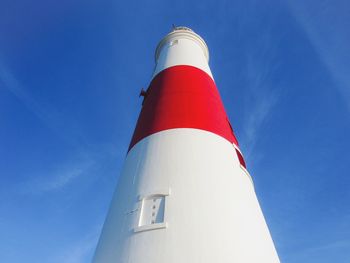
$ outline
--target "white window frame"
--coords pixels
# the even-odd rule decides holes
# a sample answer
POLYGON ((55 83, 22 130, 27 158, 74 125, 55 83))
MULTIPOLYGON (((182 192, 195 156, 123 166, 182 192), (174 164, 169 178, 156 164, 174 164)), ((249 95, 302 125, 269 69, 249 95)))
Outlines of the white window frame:
POLYGON ((138 218, 137 225, 134 229, 134 232, 139 232, 158 229, 164 229, 168 227, 168 224, 166 219, 167 203, 167 199, 170 194, 170 189, 166 190, 161 190, 155 191, 151 193, 147 193, 145 194, 139 195, 138 199, 141 205, 140 206, 138 218), (145 200, 151 199, 154 197, 160 197, 158 196, 164 197, 164 211, 163 222, 159 223, 149 224, 145 225, 141 225, 142 213, 144 208, 144 204, 145 200))

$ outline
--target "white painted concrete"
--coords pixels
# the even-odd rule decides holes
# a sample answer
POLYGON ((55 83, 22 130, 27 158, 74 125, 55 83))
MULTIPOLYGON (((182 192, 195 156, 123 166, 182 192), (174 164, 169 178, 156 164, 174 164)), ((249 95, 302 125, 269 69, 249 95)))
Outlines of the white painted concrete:
POLYGON ((139 263, 143 262, 160 263, 255 263, 259 262, 274 263, 279 260, 255 194, 251 180, 239 163, 234 146, 222 137, 206 131, 185 128, 167 130, 152 135, 142 140, 133 147, 127 156, 112 203, 93 262, 98 263, 139 263), (165 196, 164 222, 161 227, 146 229, 139 232, 141 200, 153 194, 165 196))
POLYGON ((153 77, 155 76, 161 71, 167 68, 178 65, 188 65, 196 67, 204 71, 213 79, 211 71, 208 65, 209 55, 208 49, 203 39, 199 36, 193 32, 181 30, 177 30, 170 33, 161 41, 157 48, 156 53, 156 66, 153 77))

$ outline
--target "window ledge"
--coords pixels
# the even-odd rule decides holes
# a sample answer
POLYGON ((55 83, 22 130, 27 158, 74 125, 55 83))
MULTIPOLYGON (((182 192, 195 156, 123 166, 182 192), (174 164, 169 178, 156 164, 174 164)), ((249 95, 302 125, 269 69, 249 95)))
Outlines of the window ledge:
POLYGON ((134 228, 134 232, 136 233, 137 232, 141 232, 150 230, 159 229, 164 229, 168 227, 168 224, 166 223, 155 223, 157 224, 152 224, 141 226, 134 228))

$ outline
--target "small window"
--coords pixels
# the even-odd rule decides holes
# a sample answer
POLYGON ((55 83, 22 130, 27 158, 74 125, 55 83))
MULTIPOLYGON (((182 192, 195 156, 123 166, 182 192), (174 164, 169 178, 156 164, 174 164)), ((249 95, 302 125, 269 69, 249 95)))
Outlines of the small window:
POLYGON ((240 163, 245 169, 246 167, 246 165, 243 157, 241 153, 236 149, 235 149, 240 163))
POLYGON ((233 129, 231 124, 228 118, 226 118, 228 124, 233 135, 233 129))
POLYGON ((165 196, 161 196, 160 195, 156 196, 152 196, 144 199, 143 201, 141 214, 139 224, 139 226, 162 223, 164 222, 165 199, 165 196))
POLYGON ((172 46, 178 44, 178 40, 174 40, 170 42, 169 46, 172 46))
POLYGON ((161 191, 157 193, 139 196, 139 200, 141 201, 141 205, 139 215, 138 225, 134 228, 134 232, 138 232, 152 230, 156 229, 167 228, 167 223, 165 219, 165 212, 167 196, 170 194, 170 189, 167 191, 161 191))

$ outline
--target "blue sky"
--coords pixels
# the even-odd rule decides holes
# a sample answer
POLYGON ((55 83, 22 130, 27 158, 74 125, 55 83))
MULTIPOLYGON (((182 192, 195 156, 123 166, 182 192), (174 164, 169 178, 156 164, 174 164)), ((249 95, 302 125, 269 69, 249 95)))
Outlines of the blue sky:
POLYGON ((350 128, 350 5, 348 1, 251 1, 139 1, 48 1, 2 0, 0 6, 0 262, 81 263, 90 262, 121 168, 140 108, 139 90, 148 86, 154 65, 154 50, 157 43, 171 28, 172 24, 190 26, 205 39, 211 52, 210 66, 255 183, 256 191, 282 262, 289 263, 350 262, 350 158, 348 153, 350 128))

